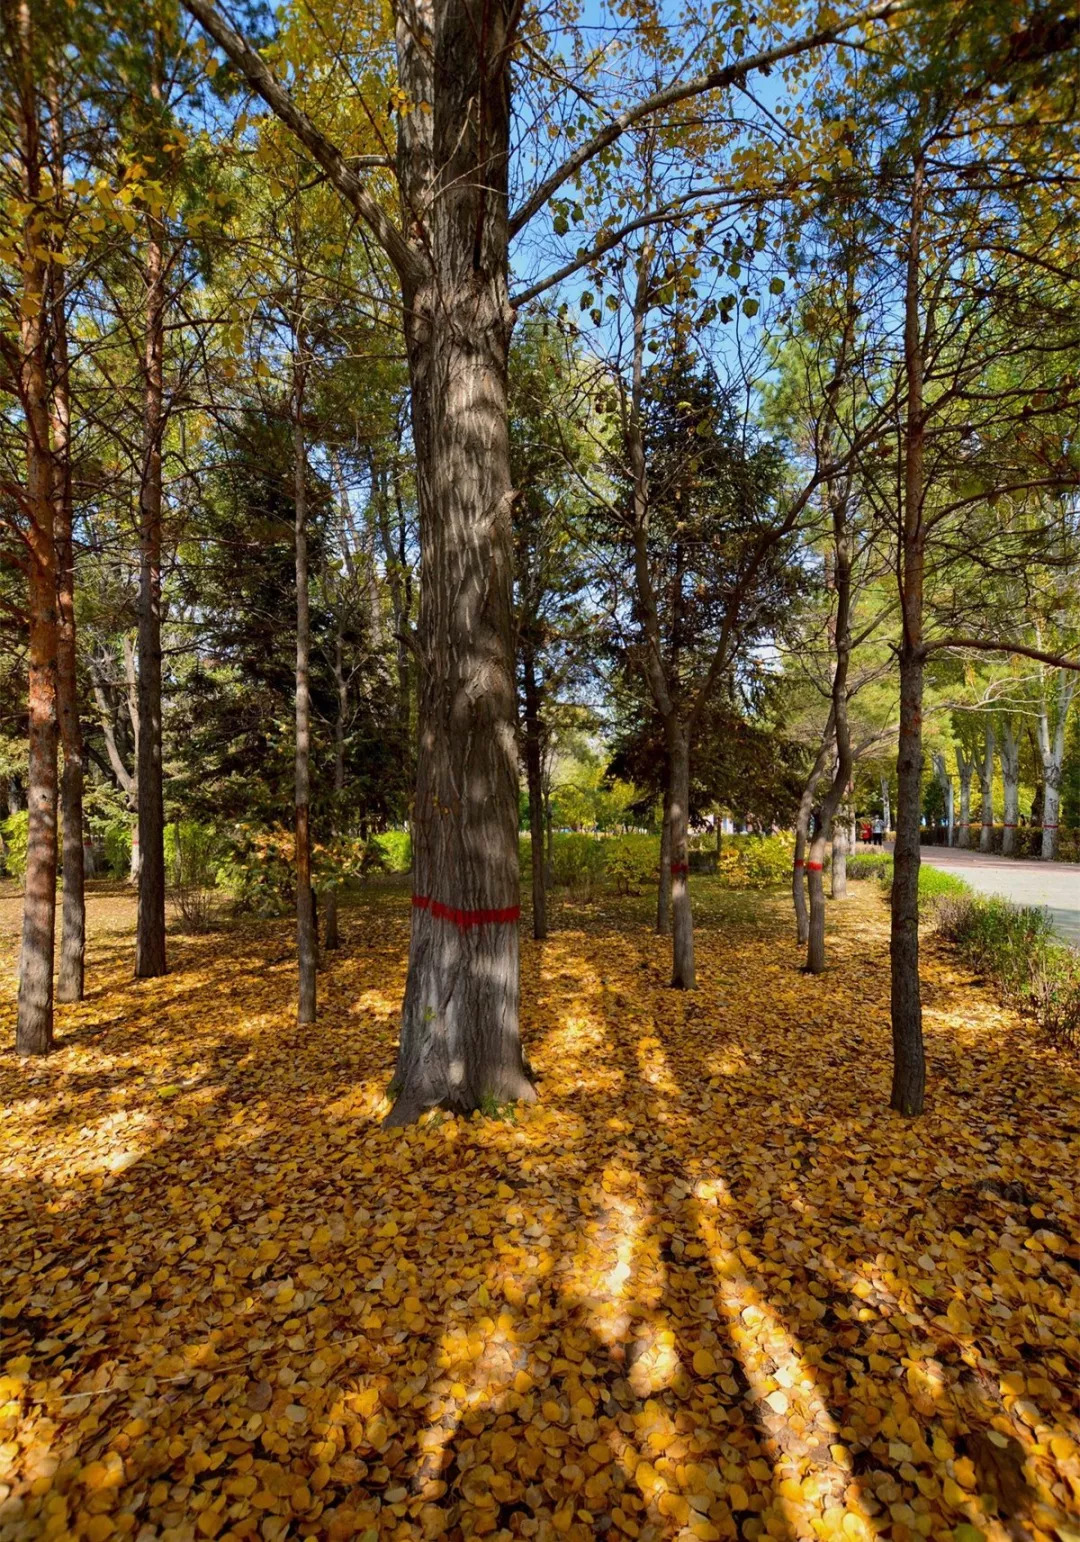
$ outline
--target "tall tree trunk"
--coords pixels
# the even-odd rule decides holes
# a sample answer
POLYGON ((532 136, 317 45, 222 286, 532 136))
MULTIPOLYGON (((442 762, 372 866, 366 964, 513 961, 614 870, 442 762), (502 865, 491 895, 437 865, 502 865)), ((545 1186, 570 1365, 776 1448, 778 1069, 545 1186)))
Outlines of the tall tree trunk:
POLYGON ((666 937, 671 931, 671 901, 672 885, 671 862, 671 792, 669 775, 665 780, 663 799, 660 850, 660 863, 657 892, 656 933, 666 937))
POLYGON ((316 983, 317 951, 311 861, 310 812, 310 633, 307 531, 306 459, 303 425, 304 371, 299 341, 294 359, 293 471, 294 475, 296 613, 295 730, 295 845, 298 978, 298 1024, 313 1024, 316 1019, 316 983))
MULTIPOLYGON (((138 716, 139 720, 137 790, 138 846, 138 899, 135 974, 138 978, 156 977, 166 973, 164 823, 162 748, 162 655, 161 626, 162 492, 162 445, 165 422, 163 385, 165 320, 164 229, 158 217, 148 213, 147 220, 144 455, 140 491, 140 585, 138 619, 138 716)), ((160 61, 156 39, 151 91, 160 96, 160 61)))
POLYGON ((910 1117, 922 1113, 925 1094, 925 1064, 919 972, 919 893, 922 753, 923 653, 923 605, 925 554, 924 503, 925 412, 923 400, 923 347, 919 297, 924 173, 921 157, 915 156, 907 245, 904 344, 907 397, 904 439, 904 478, 901 547, 898 557, 902 628, 899 656, 900 712, 897 770, 898 786, 894 871, 891 902, 891 1019, 893 1050, 892 1108, 910 1117))
POLYGON ((839 818, 834 821, 831 855, 831 896, 834 901, 847 899, 847 861, 849 845, 849 829, 846 810, 841 810, 839 818))
POLYGON ((46 272, 40 231, 42 166, 30 9, 23 0, 5 20, 9 48, 18 66, 17 124, 22 194, 27 208, 23 218, 18 388, 25 429, 29 634, 29 757, 27 790, 28 834, 15 1048, 20 1055, 48 1054, 53 1041, 53 974, 57 857, 57 686, 58 616, 46 337, 46 272))
POLYGON ((985 724, 984 752, 979 773, 981 796, 981 825, 979 845, 980 851, 991 852, 993 844, 993 785, 995 742, 995 734, 992 722, 987 718, 985 724))
MULTIPOLYGON (((333 835, 340 834, 341 815, 344 803, 345 775, 345 732, 348 708, 348 684, 344 667, 341 607, 341 597, 338 595, 334 664, 334 674, 337 705, 334 728, 334 812, 333 835)), ((324 935, 324 945, 327 950, 335 950, 340 946, 338 911, 338 886, 336 882, 331 884, 326 897, 324 935)))
POLYGON ((667 725, 667 746, 669 761, 671 909, 672 913, 673 958, 672 987, 679 989, 695 989, 694 939, 689 877, 688 821, 689 815, 689 739, 684 725, 677 720, 667 725))
POLYGON ((890 785, 888 777, 883 774, 880 778, 882 805, 883 840, 887 840, 891 832, 892 826, 892 815, 890 797, 890 785))
POLYGON ((809 912, 806 887, 806 858, 810 834, 810 827, 818 785, 823 774, 834 732, 834 718, 831 710, 814 763, 804 785, 796 816, 792 882, 793 900, 796 918, 797 944, 801 947, 807 944, 809 937, 809 912))
POLYGON ((1000 751, 1004 796, 1002 854, 1008 856, 1014 855, 1016 846, 1016 832, 1019 820, 1019 745, 1013 720, 1007 718, 1003 721, 1000 751))
POLYGON ((957 845, 963 849, 968 849, 970 845, 971 807, 971 784, 975 769, 974 757, 968 758, 961 748, 957 747, 957 761, 960 786, 960 813, 957 845))
MULTIPOLYGON (((52 414, 54 527, 57 571, 58 622, 57 689, 59 728, 63 751, 61 794, 63 843, 62 862, 63 883, 61 947, 55 994, 60 1002, 81 1001, 84 990, 85 926, 83 810, 83 747, 78 703, 72 485, 70 454, 70 410, 67 320, 62 267, 56 264, 52 272, 53 373, 52 414)), ((53 182, 58 191, 63 185, 63 152, 60 140, 60 105, 54 101, 52 109, 54 144, 53 182)))
POLYGON ((1044 778, 1041 849, 1041 859, 1049 861, 1055 859, 1057 849, 1066 731, 1069 712, 1075 690, 1075 677, 1058 670, 1048 693, 1052 697, 1053 711, 1049 713, 1045 704, 1038 717, 1038 739, 1044 778))
POLYGON ((398 20, 399 75, 413 100, 432 102, 432 111, 400 114, 400 163, 410 221, 425 208, 432 273, 417 284, 403 284, 406 345, 409 363, 421 544, 419 736, 415 809, 413 921, 391 1125, 412 1121, 424 1107, 443 1105, 464 1111, 536 1095, 520 1040, 518 793, 512 592, 512 512, 506 366, 513 318, 507 287, 508 224, 509 78, 513 16, 508 0, 490 0, 481 32, 466 0, 444 0, 433 12, 423 3, 398 20))
POLYGON ((532 876, 533 938, 541 940, 547 937, 546 885, 545 880, 543 798, 543 735, 541 687, 537 677, 534 651, 530 639, 523 639, 522 650, 524 713, 524 740, 528 799, 532 876))

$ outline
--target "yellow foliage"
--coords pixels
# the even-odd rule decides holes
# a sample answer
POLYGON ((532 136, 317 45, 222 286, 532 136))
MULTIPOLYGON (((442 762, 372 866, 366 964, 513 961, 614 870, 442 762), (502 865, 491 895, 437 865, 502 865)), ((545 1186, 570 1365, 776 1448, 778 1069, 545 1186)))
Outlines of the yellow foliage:
MULTIPOLYGON (((886 916, 875 894, 857 896, 836 914, 829 973, 803 977, 782 898, 730 896, 703 906, 696 994, 669 992, 667 948, 634 913, 573 901, 544 945, 523 944, 524 1029, 542 1100, 504 1120, 431 1117, 406 1132, 381 1131, 409 923, 406 897, 385 893, 343 913, 343 948, 321 976, 318 1030, 295 1028, 287 923, 258 923, 211 938, 172 937, 173 972, 160 981, 129 981, 131 901, 91 898, 90 998, 58 1011, 59 1051, 42 1064, 0 1060, 0 1537, 379 1538, 469 1537, 800 1538, 1058 1542, 1076 1536, 1080 1487, 1078 1215, 1080 1080, 1036 1036, 930 948, 926 962, 930 1112, 916 1125, 889 1114, 886 916)), ((0 898, 3 961, 15 958, 17 906, 0 898)))

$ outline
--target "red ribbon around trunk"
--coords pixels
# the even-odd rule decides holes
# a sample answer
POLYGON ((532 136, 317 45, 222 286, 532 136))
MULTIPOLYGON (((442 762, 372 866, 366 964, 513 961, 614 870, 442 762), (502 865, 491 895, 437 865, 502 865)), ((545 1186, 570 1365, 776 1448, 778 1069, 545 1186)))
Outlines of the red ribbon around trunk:
POLYGON ((685 875, 689 873, 689 867, 688 863, 671 862, 670 867, 670 871, 672 875, 676 876, 681 874, 685 875))
POLYGON ((797 869, 803 868, 805 865, 804 859, 796 858, 794 861, 794 868, 797 869))
POLYGON ((412 902, 413 908, 429 911, 434 918, 446 920, 460 929, 465 930, 485 924, 507 924, 518 921, 520 915, 520 905, 496 909, 464 910, 448 906, 425 895, 413 895, 412 902))
POLYGON ((809 871, 823 871, 823 863, 810 861, 806 863, 806 866, 809 871))

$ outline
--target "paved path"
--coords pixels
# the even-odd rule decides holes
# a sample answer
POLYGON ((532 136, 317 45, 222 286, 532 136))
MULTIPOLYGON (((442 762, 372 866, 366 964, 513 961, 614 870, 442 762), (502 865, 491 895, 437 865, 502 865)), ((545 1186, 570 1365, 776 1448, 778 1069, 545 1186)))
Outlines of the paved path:
POLYGON ((923 846, 922 860, 931 865, 956 874, 979 893, 1002 897, 1024 906, 1041 906, 1050 910, 1059 933, 1075 946, 1080 946, 1080 864, 1048 863, 1037 860, 1015 859, 957 849, 923 846))

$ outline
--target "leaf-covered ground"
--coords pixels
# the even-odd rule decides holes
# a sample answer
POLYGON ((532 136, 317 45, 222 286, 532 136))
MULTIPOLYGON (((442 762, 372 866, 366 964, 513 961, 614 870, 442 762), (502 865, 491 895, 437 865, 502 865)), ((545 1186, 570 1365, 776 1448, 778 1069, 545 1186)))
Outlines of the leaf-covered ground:
MULTIPOLYGON (((297 1031, 292 1016, 293 951, 286 922, 171 942, 174 971, 162 982, 132 982, 129 899, 94 896, 89 1000, 60 1012, 61 1050, 44 1065, 0 1057, 0 1538, 601 1537, 1077 1538, 1080 1534, 1080 1078, 965 974, 931 951, 926 970, 931 1112, 914 1125, 888 1114, 887 917, 871 885, 843 907, 826 978, 799 975, 783 897, 725 898, 703 886, 697 993, 668 992, 666 946, 646 929, 646 901, 562 907, 553 939, 524 946, 525 1028, 542 1102, 511 1120, 434 1119, 406 1133, 378 1129, 390 1069, 409 915, 404 892, 384 892, 345 914, 344 951, 320 977, 320 1026, 297 1031)), ((7 1045, 19 905, 1 900, 7 1045)))

